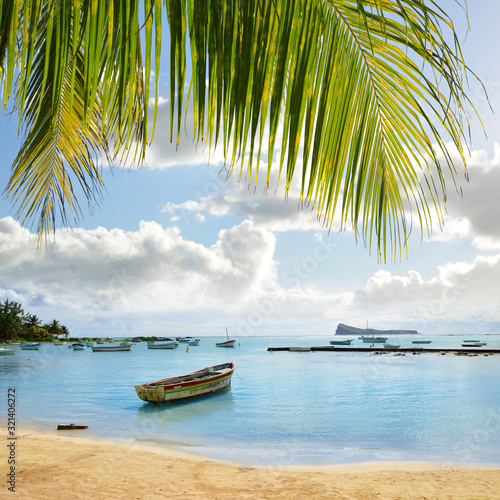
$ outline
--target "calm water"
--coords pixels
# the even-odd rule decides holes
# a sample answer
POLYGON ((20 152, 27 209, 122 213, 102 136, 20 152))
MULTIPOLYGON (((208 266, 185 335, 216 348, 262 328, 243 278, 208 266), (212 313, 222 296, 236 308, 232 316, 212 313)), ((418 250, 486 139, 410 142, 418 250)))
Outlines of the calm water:
MULTIPOLYGON (((77 433, 110 439, 171 446, 217 458, 256 464, 286 465, 351 463, 376 460, 422 460, 500 465, 500 355, 467 357, 434 353, 402 356, 323 352, 267 352, 268 346, 327 345, 330 338, 239 338, 235 349, 216 348, 215 343, 226 338, 202 338, 200 346, 180 345, 177 350, 148 350, 145 343, 135 344, 131 352, 95 353, 90 350, 74 351, 66 346, 42 345, 40 351, 17 351, 15 356, 0 356, 0 382, 5 394, 1 401, 2 423, 7 420, 7 387, 15 387, 18 425, 53 431, 59 423, 89 424, 89 430, 77 433), (237 365, 230 390, 205 398, 158 406, 142 402, 135 393, 133 385, 189 372, 226 361, 234 361, 237 365)), ((451 336, 421 337, 433 339, 432 347, 459 346, 466 337, 451 336)), ((483 336, 489 347, 500 348, 500 336, 483 336)), ((390 342, 410 345, 410 338, 393 338, 390 342)))

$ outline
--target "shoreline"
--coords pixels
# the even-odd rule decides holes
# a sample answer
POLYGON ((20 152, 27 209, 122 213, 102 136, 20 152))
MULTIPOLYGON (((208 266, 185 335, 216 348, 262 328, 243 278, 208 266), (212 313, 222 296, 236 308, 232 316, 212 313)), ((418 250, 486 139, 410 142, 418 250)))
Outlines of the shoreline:
MULTIPOLYGON (((116 498, 158 499, 162 498, 195 499, 256 499, 309 498, 370 500, 374 498, 393 499, 440 499, 466 500, 477 499, 500 500, 500 466, 479 466, 423 462, 370 462, 358 464, 307 466, 252 466, 210 459, 197 454, 160 446, 109 441, 54 431, 40 431, 22 427, 16 429, 15 452, 15 495, 21 499, 116 498)), ((8 471, 7 456, 2 458, 2 471, 8 471)), ((8 493, 9 482, 4 481, 0 491, 8 493)), ((7 428, 2 425, 2 433, 8 443, 7 428)))

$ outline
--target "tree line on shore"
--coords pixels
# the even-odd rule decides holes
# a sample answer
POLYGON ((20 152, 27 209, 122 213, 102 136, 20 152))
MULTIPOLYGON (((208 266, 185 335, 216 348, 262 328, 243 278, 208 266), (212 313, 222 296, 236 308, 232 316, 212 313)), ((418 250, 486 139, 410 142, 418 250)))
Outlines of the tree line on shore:
POLYGON ((0 341, 33 340, 49 340, 61 336, 68 338, 69 334, 68 328, 55 319, 47 323, 43 323, 41 319, 36 315, 25 312, 21 304, 17 302, 6 299, 3 303, 0 303, 0 341))

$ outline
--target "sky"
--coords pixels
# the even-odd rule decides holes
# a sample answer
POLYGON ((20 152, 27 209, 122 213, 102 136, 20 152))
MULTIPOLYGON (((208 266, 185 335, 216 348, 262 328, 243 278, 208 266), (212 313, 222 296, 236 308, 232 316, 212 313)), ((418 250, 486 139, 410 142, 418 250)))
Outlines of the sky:
MULTIPOLYGON (((331 336, 340 322, 359 327, 415 329, 424 334, 500 333, 500 209, 498 198, 500 183, 500 70, 499 3, 468 2, 470 30, 467 34, 464 14, 451 0, 440 2, 454 20, 468 66, 482 81, 489 96, 489 104, 478 81, 471 80, 468 94, 481 117, 486 135, 479 121, 471 118, 471 149, 468 161, 469 183, 461 174, 462 198, 450 185, 444 228, 434 227, 431 237, 421 238, 417 229, 410 239, 408 255, 387 263, 379 262, 375 251, 370 252, 349 230, 339 232, 323 227, 312 210, 299 208, 295 189, 285 201, 281 185, 266 192, 259 185, 255 191, 235 175, 227 177, 217 152, 208 163, 207 152, 184 135, 177 151, 165 138, 168 130, 167 74, 160 75, 162 99, 155 139, 141 169, 102 168, 106 188, 98 206, 88 208, 82 200, 83 217, 76 227, 58 229, 46 247, 38 248, 35 228, 18 223, 15 207, 3 197, 0 201, 0 301, 7 299, 22 303, 24 310, 48 322, 55 318, 68 327, 72 336, 191 336, 224 335, 226 326, 233 336, 331 336)), ((4 115, 0 120, 0 184, 4 190, 19 146, 16 120, 4 115)))

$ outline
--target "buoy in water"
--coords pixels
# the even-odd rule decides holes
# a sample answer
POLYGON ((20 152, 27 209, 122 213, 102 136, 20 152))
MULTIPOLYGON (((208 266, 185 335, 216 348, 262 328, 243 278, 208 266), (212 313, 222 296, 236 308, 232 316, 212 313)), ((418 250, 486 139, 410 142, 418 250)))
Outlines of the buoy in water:
POLYGON ((189 347, 187 347, 186 352, 189 352, 189 347))

